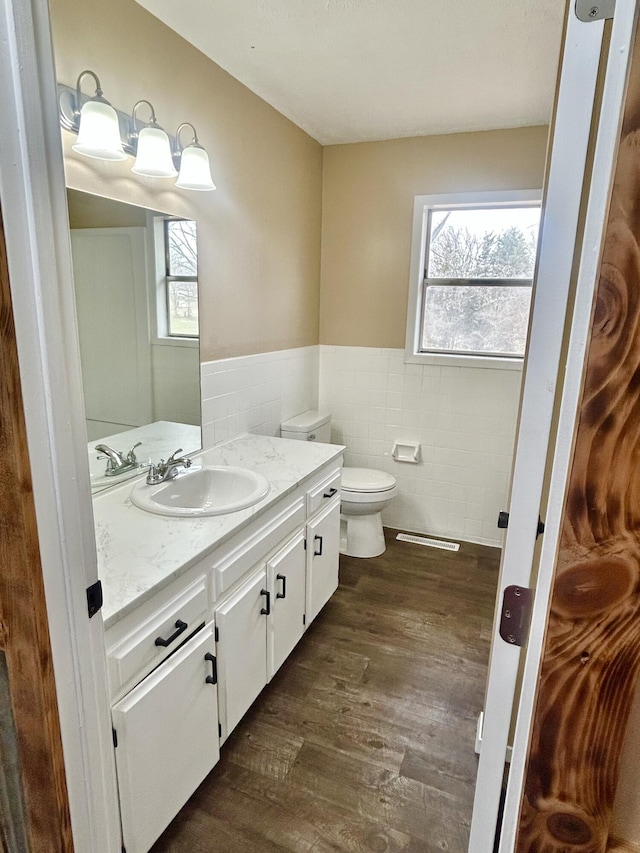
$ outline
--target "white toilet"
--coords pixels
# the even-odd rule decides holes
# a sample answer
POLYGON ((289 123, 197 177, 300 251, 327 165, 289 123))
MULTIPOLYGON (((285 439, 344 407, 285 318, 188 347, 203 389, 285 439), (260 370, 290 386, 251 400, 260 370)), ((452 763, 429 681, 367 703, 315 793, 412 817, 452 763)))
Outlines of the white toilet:
MULTIPOLYGON (((349 556, 365 558, 380 556, 386 549, 382 525, 381 514, 397 492, 396 480, 391 474, 373 469, 344 467, 342 471, 341 490, 341 517, 340 552, 349 556)), ((310 410, 281 423, 281 437, 291 439, 330 443, 330 414, 310 410)))

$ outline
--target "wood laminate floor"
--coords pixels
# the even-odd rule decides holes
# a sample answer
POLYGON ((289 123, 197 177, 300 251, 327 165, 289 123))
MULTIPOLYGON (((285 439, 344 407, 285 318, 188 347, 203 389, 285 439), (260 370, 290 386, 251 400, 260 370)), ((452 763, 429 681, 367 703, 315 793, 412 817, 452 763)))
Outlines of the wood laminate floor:
POLYGON ((388 549, 382 557, 366 560, 341 557, 340 586, 291 655, 223 746, 221 760, 154 846, 153 853, 322 853, 330 851, 429 853, 466 853, 477 761, 474 751, 475 728, 484 693, 500 550, 464 543, 457 554, 394 540, 396 531, 386 530, 388 549))

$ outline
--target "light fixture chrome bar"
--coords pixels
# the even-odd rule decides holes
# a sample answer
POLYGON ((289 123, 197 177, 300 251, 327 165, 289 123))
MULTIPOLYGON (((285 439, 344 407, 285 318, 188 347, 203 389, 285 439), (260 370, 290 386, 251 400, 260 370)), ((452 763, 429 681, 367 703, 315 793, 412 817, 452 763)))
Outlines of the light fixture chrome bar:
MULTIPOLYGON (((84 104, 91 99, 91 95, 80 94, 80 103, 77 102, 76 88, 58 83, 58 98, 60 121, 61 126, 66 130, 77 135, 79 127, 79 112, 84 104)), ((123 148, 128 154, 135 156, 136 152, 132 142, 135 138, 132 134, 137 133, 132 116, 114 107, 119 122, 120 136, 123 148)), ((178 149, 176 138, 168 133, 172 153, 178 149)))

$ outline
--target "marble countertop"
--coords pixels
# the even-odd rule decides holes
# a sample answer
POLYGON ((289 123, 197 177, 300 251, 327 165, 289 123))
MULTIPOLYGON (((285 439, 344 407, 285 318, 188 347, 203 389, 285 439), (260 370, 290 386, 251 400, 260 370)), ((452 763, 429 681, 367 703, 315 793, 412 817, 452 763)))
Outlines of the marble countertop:
POLYGON ((105 627, 109 628, 196 562, 240 530, 244 526, 290 492, 322 466, 338 458, 344 450, 343 446, 291 440, 248 434, 202 452, 194 457, 194 462, 207 465, 230 465, 248 468, 263 474, 271 483, 271 492, 254 507, 224 515, 191 519, 153 515, 131 504, 130 495, 135 479, 93 496, 93 506, 98 563, 98 574, 103 584, 104 602, 102 613, 105 627))

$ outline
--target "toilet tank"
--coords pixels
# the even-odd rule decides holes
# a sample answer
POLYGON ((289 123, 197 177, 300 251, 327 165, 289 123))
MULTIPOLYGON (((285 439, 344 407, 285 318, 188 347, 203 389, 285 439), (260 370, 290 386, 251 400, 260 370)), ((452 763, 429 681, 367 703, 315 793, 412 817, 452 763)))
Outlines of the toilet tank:
POLYGON ((331 415, 313 410, 309 410, 298 415, 282 423, 280 432, 281 437, 296 440, 317 441, 326 443, 330 443, 331 435, 331 415))

